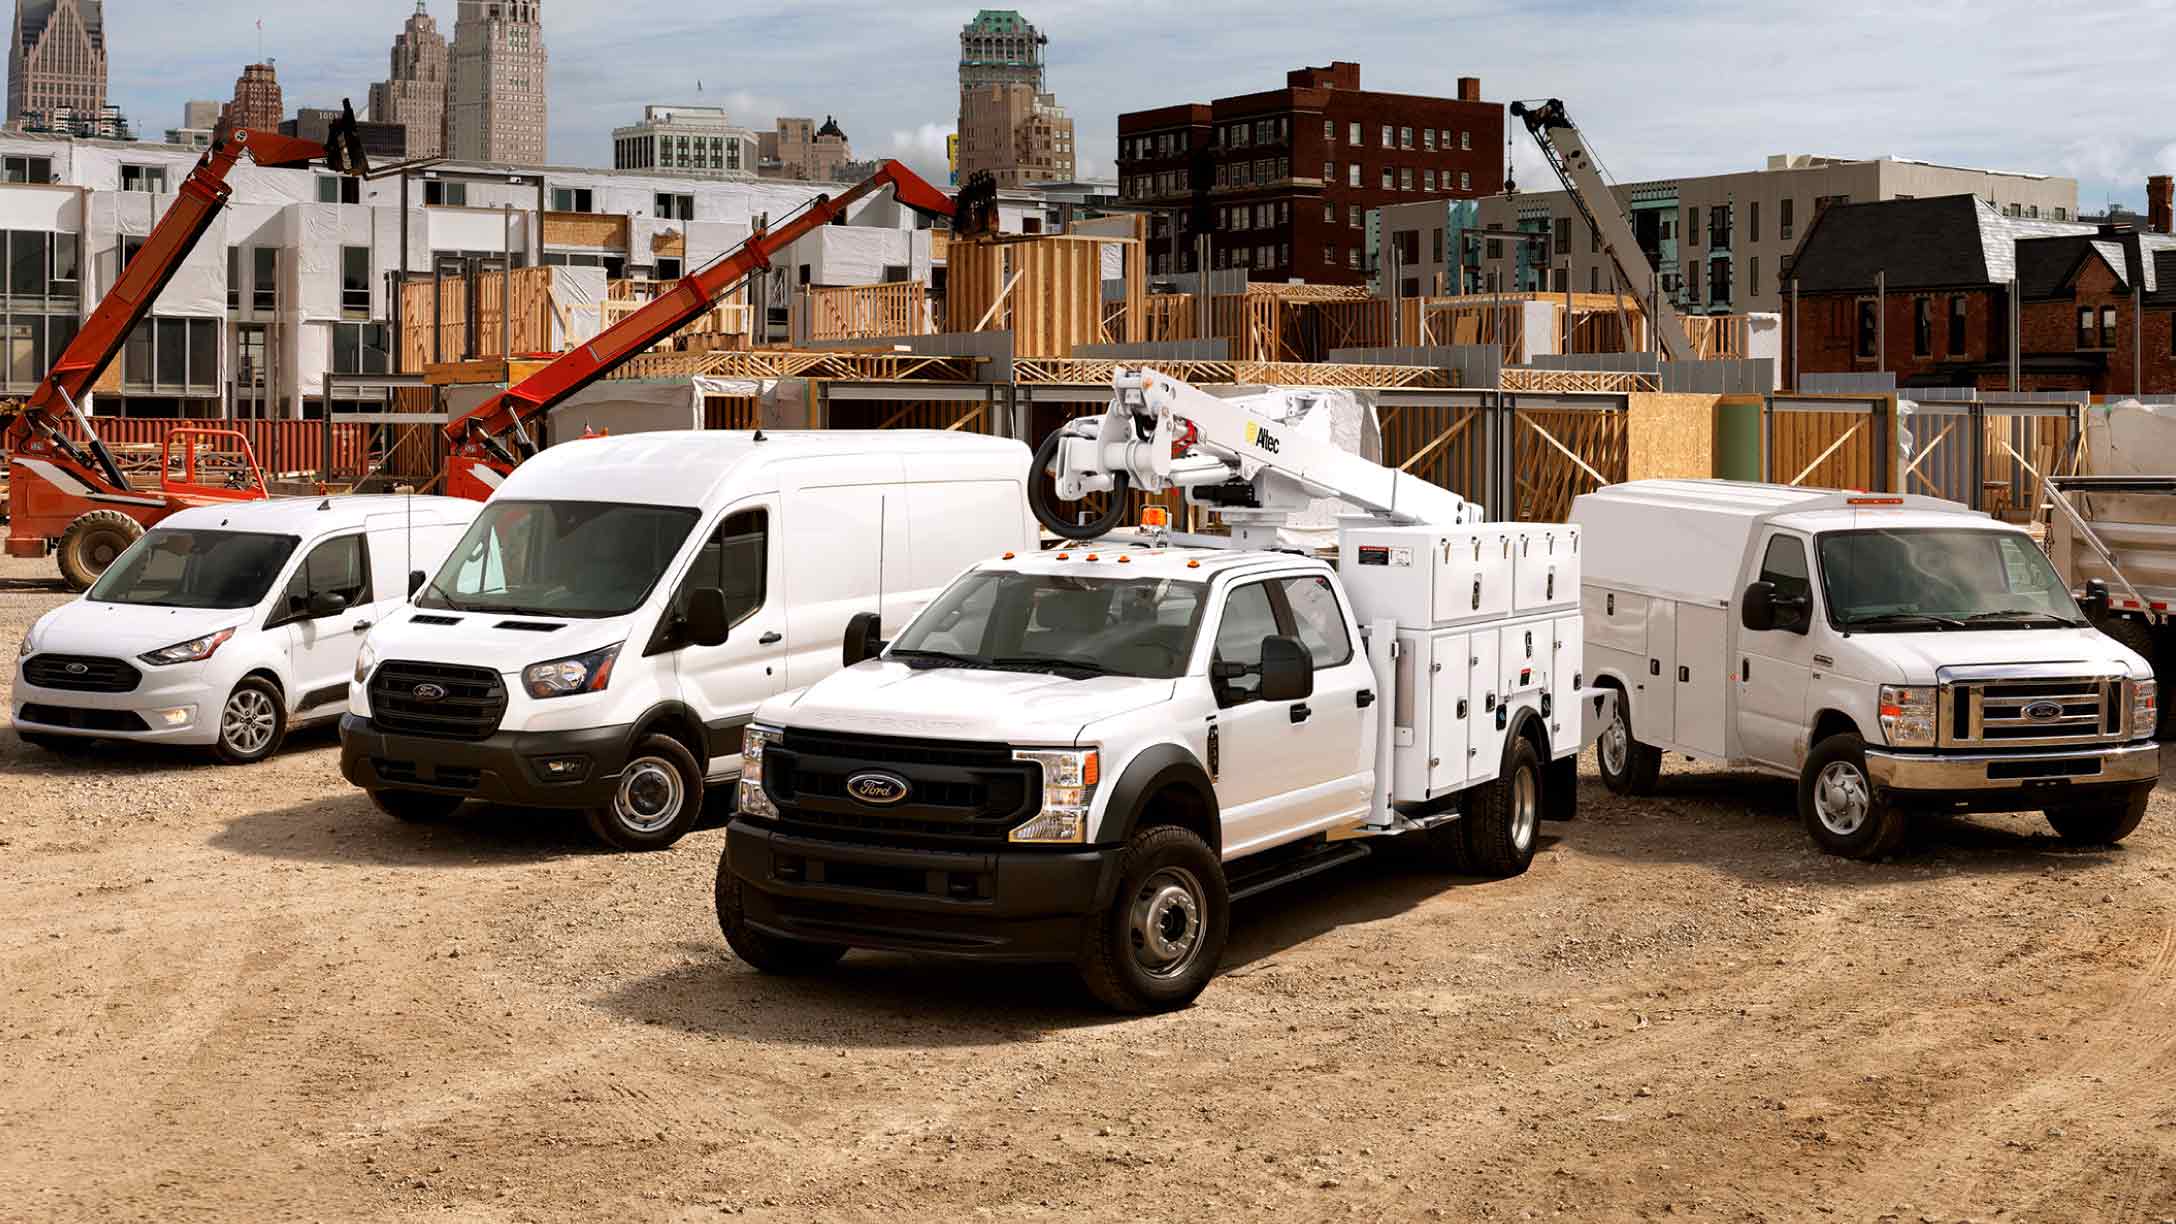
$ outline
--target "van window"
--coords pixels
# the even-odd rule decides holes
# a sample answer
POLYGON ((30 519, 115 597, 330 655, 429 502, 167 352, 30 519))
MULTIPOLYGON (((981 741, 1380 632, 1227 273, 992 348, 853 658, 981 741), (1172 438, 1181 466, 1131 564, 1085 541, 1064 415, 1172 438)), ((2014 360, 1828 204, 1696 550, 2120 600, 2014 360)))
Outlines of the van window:
POLYGON ((1352 647, 1343 611, 1330 580, 1326 575, 1284 579, 1281 585, 1293 619, 1297 636, 1311 653, 1316 670, 1344 665, 1352 659, 1352 647))
POLYGON ((1810 597, 1811 588, 1804 543, 1795 537, 1775 536, 1770 541, 1759 576, 1759 581, 1773 583, 1776 597, 1788 599, 1810 597))
POLYGON ((763 508, 736 513, 724 520, 703 546, 675 598, 674 615, 684 617, 691 592, 704 586, 715 586, 724 593, 729 625, 739 625, 764 605, 767 588, 767 563, 768 513, 763 508))
POLYGON ((264 598, 299 541, 293 536, 245 532, 156 528, 146 534, 110 566, 85 596, 91 601, 135 605, 230 609, 251 607, 264 598))
POLYGON ((621 616, 643 605, 699 518, 693 508, 580 501, 492 501, 472 523, 417 605, 424 608, 582 618, 621 616))
POLYGON ((344 596, 350 608, 372 600, 367 549, 363 535, 357 534, 325 540, 314 547, 297 568, 287 587, 288 608, 300 610, 316 595, 333 594, 344 596))
MULTIPOLYGON (((1261 662, 1263 639, 1281 633, 1271 600, 1269 583, 1263 582, 1237 587, 1230 592, 1216 639, 1215 662, 1256 666, 1261 662)), ((1223 680, 1219 686, 1227 705, 1254 699, 1260 684, 1260 675, 1247 675, 1223 680)))

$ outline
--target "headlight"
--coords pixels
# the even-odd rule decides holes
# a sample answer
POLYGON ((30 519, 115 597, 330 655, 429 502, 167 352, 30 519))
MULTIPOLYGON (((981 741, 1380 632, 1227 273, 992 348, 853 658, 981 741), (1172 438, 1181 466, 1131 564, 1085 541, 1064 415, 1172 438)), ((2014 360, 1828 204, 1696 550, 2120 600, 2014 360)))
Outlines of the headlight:
POLYGON ((2153 679, 2139 679, 2131 681, 2131 696, 2130 733, 2133 738, 2144 738, 2154 736, 2157 730, 2157 681, 2153 679))
POLYGON ((776 809, 763 788, 763 762, 766 748, 781 740, 782 731, 752 724, 743 730, 742 765, 738 793, 739 811, 761 818, 771 818, 777 815, 776 809))
POLYGON ((623 644, 615 644, 598 650, 575 656, 530 665, 523 670, 524 687, 531 697, 539 699, 601 691, 608 685, 614 662, 623 644))
POLYGON ((171 665, 208 659, 221 645, 233 636, 235 629, 230 627, 201 637, 139 655, 140 660, 153 665, 171 665))
POLYGON ((352 679, 354 684, 359 685, 366 684, 378 661, 378 654, 366 638, 358 652, 352 679))
POLYGON ((1098 777, 1100 756, 1097 750, 1050 749, 1046 750, 1015 750, 1013 760, 1038 763, 1043 779, 1041 809, 1036 816, 1009 832, 1010 842, 1084 843, 1091 799, 1098 777))
POLYGON ((19 644, 18 659, 25 658, 33 653, 37 626, 35 622, 30 628, 26 630, 19 644))
POLYGON ((1932 746, 1935 739, 1936 688, 1929 686, 1904 686, 1882 685, 1879 690, 1879 720, 1886 742, 1893 746, 1932 746))

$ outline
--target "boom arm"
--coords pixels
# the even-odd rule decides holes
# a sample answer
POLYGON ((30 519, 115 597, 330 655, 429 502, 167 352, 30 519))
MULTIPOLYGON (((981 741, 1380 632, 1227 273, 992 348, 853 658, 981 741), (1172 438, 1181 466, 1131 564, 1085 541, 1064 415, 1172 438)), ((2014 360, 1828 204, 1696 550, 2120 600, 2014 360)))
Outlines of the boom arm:
POLYGON ((1630 288, 1650 312, 1650 323, 1666 355, 1672 360, 1693 360, 1696 356, 1677 312, 1667 298, 1656 290, 1653 273, 1615 197, 1604 182, 1588 150, 1585 136, 1569 117, 1561 100, 1551 99, 1536 106, 1513 101, 1510 113, 1521 118, 1582 216, 1596 234, 1617 271, 1621 283, 1630 288))
POLYGON ((877 171, 836 198, 820 197, 774 229, 759 229, 737 249, 680 280, 676 286, 599 334, 594 340, 565 353, 518 384, 490 398, 443 427, 449 442, 470 459, 493 458, 510 467, 536 450, 524 425, 685 327, 746 276, 769 266, 770 257, 844 213, 851 204, 891 185, 902 203, 922 214, 950 218, 953 202, 898 161, 886 161, 877 171), (503 436, 512 435, 516 448, 507 447, 503 436))
POLYGON ((129 260, 111 288, 8 425, 3 441, 6 452, 19 452, 32 438, 43 435, 66 455, 96 469, 119 490, 131 486, 81 411, 80 404, 231 197, 228 175, 245 154, 267 168, 303 167, 321 159, 343 174, 366 174, 367 166, 349 110, 326 144, 261 131, 236 130, 208 150, 177 188, 176 197, 135 256, 129 260), (88 461, 57 427, 56 413, 69 413, 90 440, 88 461))

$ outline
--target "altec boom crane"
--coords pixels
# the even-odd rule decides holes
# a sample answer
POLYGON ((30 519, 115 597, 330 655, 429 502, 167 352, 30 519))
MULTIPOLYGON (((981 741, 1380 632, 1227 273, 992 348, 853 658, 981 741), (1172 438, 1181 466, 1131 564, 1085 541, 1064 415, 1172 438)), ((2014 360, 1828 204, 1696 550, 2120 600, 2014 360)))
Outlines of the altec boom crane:
POLYGON ((1512 102, 1510 112, 1523 120, 1529 132, 1616 268, 1620 281, 1644 306, 1664 354, 1672 361, 1690 361, 1697 356, 1674 307, 1656 288, 1654 273, 1638 245, 1636 236, 1589 152, 1586 138, 1569 116, 1562 100, 1550 99, 1540 103, 1512 102))
POLYGON ((175 199, 89 318, 25 402, 0 407, 7 418, 0 442, 9 464, 9 556, 40 557, 57 541, 61 573, 73 589, 85 589, 144 529, 179 509, 215 502, 256 499, 268 494, 245 437, 233 430, 180 428, 168 435, 159 488, 136 489, 101 440, 80 405, 230 198, 229 173, 245 155, 267 168, 300 168, 322 161, 341 174, 360 176, 369 172, 351 110, 344 109, 326 144, 242 128, 211 147, 179 185, 175 199), (240 486, 197 482, 196 449, 205 442, 235 447, 248 473, 240 486), (72 419, 83 439, 71 439, 61 426, 72 419), (177 477, 173 452, 178 442, 183 448, 177 477))
POLYGON ((442 427, 451 447, 445 485, 448 494, 486 500, 512 468, 539 449, 529 426, 554 407, 679 331, 746 277, 769 266, 771 257, 811 232, 845 215, 849 206, 889 186, 903 205, 928 216, 953 219, 953 201, 898 161, 886 161, 872 175, 836 197, 819 197, 776 227, 756 230, 740 247, 683 278, 672 288, 603 332, 442 427))

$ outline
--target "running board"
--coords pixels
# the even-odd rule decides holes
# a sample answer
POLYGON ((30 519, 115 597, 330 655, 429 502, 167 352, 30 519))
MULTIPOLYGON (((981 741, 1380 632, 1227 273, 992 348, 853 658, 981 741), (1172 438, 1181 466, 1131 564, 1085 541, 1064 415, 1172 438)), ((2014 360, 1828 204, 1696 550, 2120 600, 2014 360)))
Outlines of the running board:
POLYGON ((1330 842, 1299 856, 1284 859, 1230 879, 1227 886, 1230 900, 1235 902, 1365 857, 1371 853, 1370 845, 1357 841, 1330 842))

